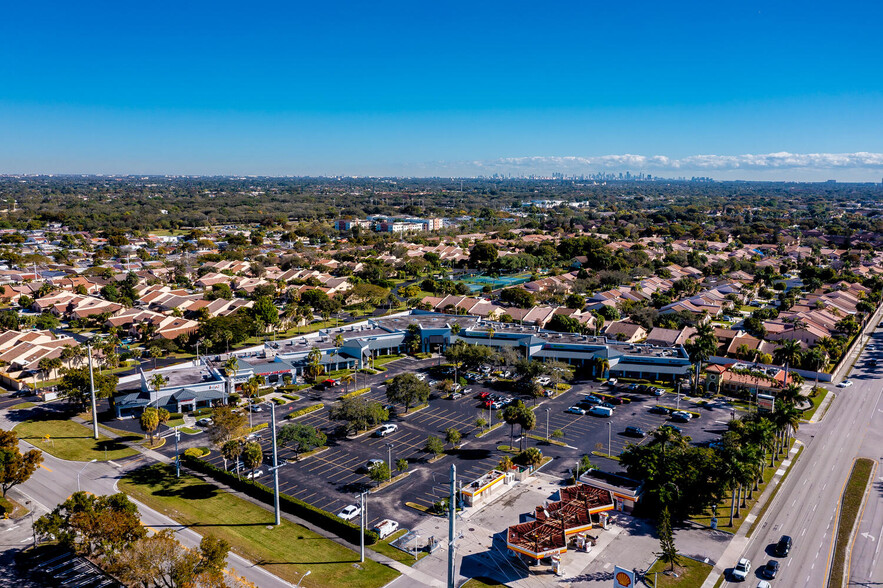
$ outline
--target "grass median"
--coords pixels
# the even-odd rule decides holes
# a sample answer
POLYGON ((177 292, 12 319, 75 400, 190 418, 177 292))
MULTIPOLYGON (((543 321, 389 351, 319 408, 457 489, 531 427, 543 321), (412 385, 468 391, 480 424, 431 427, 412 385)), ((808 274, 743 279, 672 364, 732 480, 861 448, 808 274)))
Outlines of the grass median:
POLYGON ((416 560, 413 554, 408 553, 390 545, 391 542, 401 537, 407 533, 407 529, 400 529, 388 537, 370 546, 369 549, 386 556, 394 560, 410 566, 418 561, 429 554, 423 549, 417 553, 416 560))
POLYGON ((93 439, 91 428, 69 420, 52 419, 48 420, 30 420, 19 424, 14 428, 20 439, 27 441, 39 449, 61 459, 76 461, 89 461, 94 459, 100 461, 122 459, 137 454, 136 450, 127 446, 125 442, 140 442, 143 437, 135 434, 113 439, 100 434, 98 440, 93 439))
POLYGON ((857 458, 854 463, 850 476, 844 488, 841 500, 837 531, 835 537, 834 552, 829 573, 828 586, 838 588, 843 585, 844 575, 848 573, 847 565, 850 545, 850 538, 859 516, 865 492, 875 467, 875 461, 865 458, 857 458))
POLYGON ((354 588, 373 588, 385 585, 399 575, 396 571, 368 559, 363 563, 359 563, 357 553, 302 526, 283 519, 280 527, 273 527, 273 516, 271 512, 225 491, 194 476, 186 475, 176 479, 173 466, 153 465, 130 473, 119 482, 119 489, 137 500, 200 533, 210 533, 229 542, 233 551, 289 582, 296 582, 308 569, 311 573, 303 582, 302 586, 346 586, 354 588))

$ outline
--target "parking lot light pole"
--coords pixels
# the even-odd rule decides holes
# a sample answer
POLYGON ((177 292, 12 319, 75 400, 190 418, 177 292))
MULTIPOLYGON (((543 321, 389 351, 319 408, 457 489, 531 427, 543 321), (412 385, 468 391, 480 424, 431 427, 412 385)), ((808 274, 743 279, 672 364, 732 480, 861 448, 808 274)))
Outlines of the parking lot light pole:
POLYGON ((677 408, 679 411, 679 406, 681 397, 680 388, 680 381, 678 381, 677 384, 677 408))
POLYGON ((178 447, 178 443, 180 434, 178 428, 176 427, 174 428, 175 444, 175 455, 176 473, 176 477, 180 478, 180 457, 178 447))
POLYGON ((281 467, 278 462, 277 438, 276 431, 275 402, 270 402, 271 414, 272 447, 273 451, 273 466, 272 468, 274 476, 274 498, 275 526, 281 525, 280 499, 279 484, 279 468, 281 467))
POLYGON ((363 491, 360 495, 361 516, 360 533, 360 563, 364 563, 365 559, 365 529, 367 522, 367 513, 366 511, 367 505, 366 501, 367 491, 363 491))
POLYGON ((546 438, 547 442, 550 438, 549 433, 549 420, 550 408, 546 407, 545 409, 546 415, 546 438))
POLYGON ((608 457, 612 459, 611 443, 611 439, 612 423, 608 421, 608 457))
POLYGON ((390 475, 391 478, 392 476, 393 469, 392 466, 391 453, 394 446, 394 444, 392 443, 387 443, 386 446, 388 449, 388 464, 390 475))

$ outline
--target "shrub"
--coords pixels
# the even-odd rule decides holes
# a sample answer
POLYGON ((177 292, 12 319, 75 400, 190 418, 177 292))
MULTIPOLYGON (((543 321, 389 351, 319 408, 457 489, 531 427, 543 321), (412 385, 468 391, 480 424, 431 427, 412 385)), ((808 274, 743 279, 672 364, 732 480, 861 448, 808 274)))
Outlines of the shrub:
POLYGON ((308 406, 292 412, 285 416, 286 419, 291 419, 299 417, 321 409, 324 407, 324 404, 320 403, 319 404, 308 406))
POLYGON ((365 388, 361 388, 340 396, 340 399, 353 398, 367 393, 371 390, 370 386, 365 388))
POLYGON ((193 447, 185 450, 183 455, 195 458, 200 458, 206 456, 211 452, 207 448, 201 447, 193 447))
POLYGON ((169 420, 174 420, 183 418, 183 414, 179 412, 174 412, 169 414, 169 420))
MULTIPOLYGON (((341 519, 334 514, 314 506, 301 500, 280 492, 280 508, 286 512, 318 526, 325 530, 336 534, 352 544, 358 544, 360 540, 360 527, 354 523, 341 519)), ((185 455, 183 461, 185 465, 253 498, 268 504, 274 504, 274 496, 273 489, 258 482, 238 478, 235 473, 228 472, 206 461, 185 455)), ((365 544, 370 545, 376 543, 379 539, 377 532, 366 530, 365 535, 365 544)))
POLYGON ((259 389, 256 394, 256 397, 261 397, 275 391, 275 387, 265 387, 259 389))
POLYGON ((282 398, 280 398, 276 397, 278 398, 273 398, 272 401, 277 405, 281 405, 286 404, 285 400, 282 398))
POLYGON ((269 424, 270 423, 263 423, 254 426, 248 429, 248 433, 252 433, 268 428, 269 424))
MULTIPOLYGON (((213 409, 208 407, 204 407, 196 410, 192 412, 192 416, 199 417, 205 416, 207 415, 211 415, 213 409)), ((176 417, 172 417, 170 414, 170 418, 181 418, 180 416, 176 417)))
POLYGON ((295 401, 300 400, 300 397, 296 395, 290 394, 283 394, 282 397, 291 401, 295 401))

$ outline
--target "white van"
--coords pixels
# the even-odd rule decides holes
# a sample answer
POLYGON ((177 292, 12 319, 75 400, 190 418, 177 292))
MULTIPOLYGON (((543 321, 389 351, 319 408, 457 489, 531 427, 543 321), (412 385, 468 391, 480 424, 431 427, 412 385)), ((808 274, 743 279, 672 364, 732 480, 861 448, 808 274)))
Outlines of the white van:
POLYGON ((396 521, 387 519, 382 521, 375 526, 374 531, 378 533, 380 539, 384 539, 397 531, 399 526, 396 521))
POLYGON ((613 413, 613 409, 611 408, 600 406, 594 406, 589 409, 588 414, 601 417, 611 417, 613 413))

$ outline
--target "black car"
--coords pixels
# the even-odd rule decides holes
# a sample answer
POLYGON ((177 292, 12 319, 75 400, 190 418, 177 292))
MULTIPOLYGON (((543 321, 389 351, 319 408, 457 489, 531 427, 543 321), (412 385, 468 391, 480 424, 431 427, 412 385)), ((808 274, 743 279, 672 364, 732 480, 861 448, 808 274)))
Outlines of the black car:
POLYGON ((669 424, 665 424, 658 428, 661 429, 670 429, 675 432, 679 434, 683 433, 682 432, 681 428, 674 425, 669 424))
POLYGON ((776 560, 770 560, 766 565, 763 570, 764 576, 768 579, 774 579, 779 571, 779 562, 776 560))
POLYGON ((13 398, 20 398, 27 397, 33 395, 31 391, 27 389, 23 389, 12 393, 11 396, 13 398))
POLYGON ((671 414, 671 410, 665 407, 657 405, 650 408, 649 412, 656 414, 667 415, 671 414))
POLYGON ((786 557, 789 553, 792 547, 792 538, 784 534, 780 539, 776 545, 775 550, 776 554, 780 557, 786 557))
POLYGON ((646 432, 642 428, 635 426, 627 426, 624 431, 625 435, 636 437, 640 437, 642 438, 646 436, 646 432))

